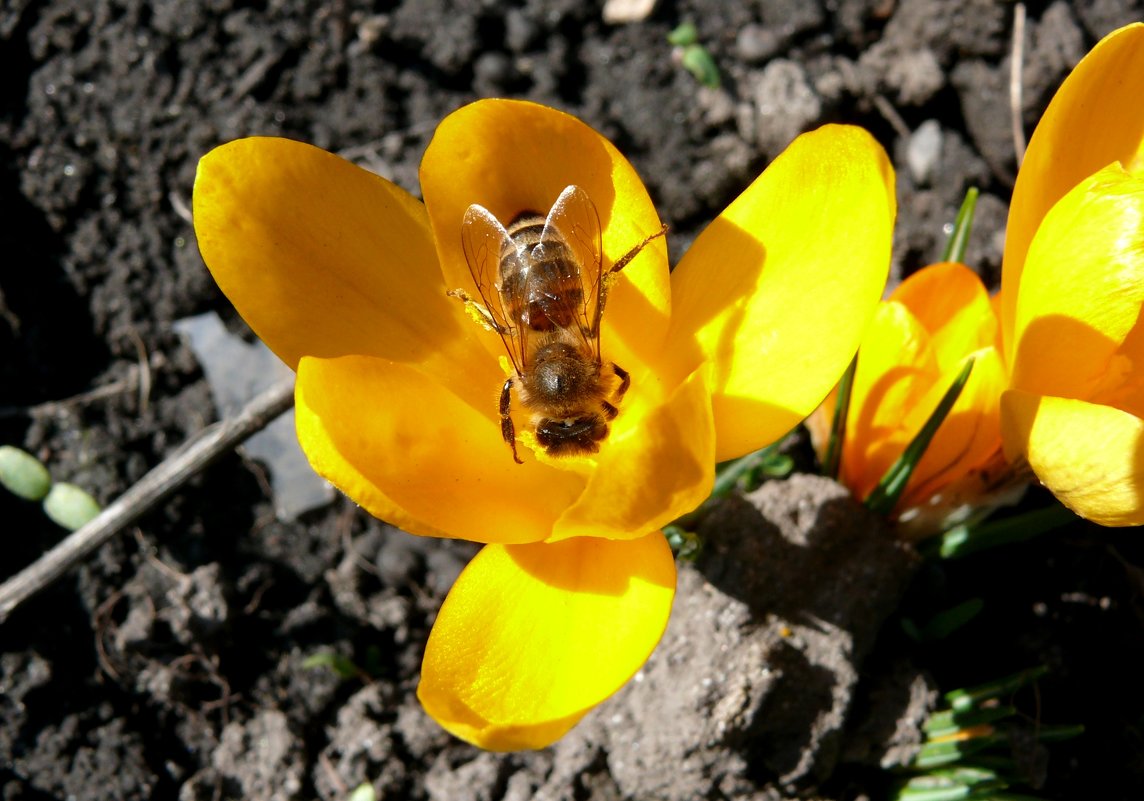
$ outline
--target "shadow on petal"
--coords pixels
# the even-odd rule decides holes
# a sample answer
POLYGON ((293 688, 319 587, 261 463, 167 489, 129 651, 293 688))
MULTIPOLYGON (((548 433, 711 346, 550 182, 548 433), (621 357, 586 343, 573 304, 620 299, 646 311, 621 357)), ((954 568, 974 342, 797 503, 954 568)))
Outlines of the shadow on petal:
POLYGON ((583 537, 545 544, 543 549, 527 545, 517 546, 505 545, 506 553, 521 570, 555 588, 605 596, 622 596, 628 591, 633 580, 665 588, 675 588, 674 571, 669 576, 658 563, 630 559, 632 553, 638 553, 629 540, 607 540, 595 537, 591 551, 585 548, 583 537))
POLYGON ((583 481, 577 476, 528 459, 524 465, 514 464, 489 405, 467 403, 458 393, 412 367, 370 357, 348 356, 329 360, 306 357, 300 362, 296 390, 296 418, 299 440, 314 469, 374 515, 418 534, 461 538, 485 542, 525 542, 545 540, 562 511, 582 493, 583 481))
POLYGON ((894 211, 893 173, 883 149, 862 129, 830 125, 799 137, 697 239, 672 275, 673 305, 670 347, 682 353, 680 366, 689 370, 705 357, 712 365, 711 385, 715 408, 717 458, 724 461, 771 443, 818 407, 852 359, 883 289, 888 268, 894 211), (749 417, 741 399, 769 414, 769 406, 781 410, 767 420, 749 417))
POLYGON ((729 219, 722 216, 715 218, 701 233, 672 277, 673 307, 669 357, 678 365, 680 378, 696 369, 707 358, 716 365, 711 379, 713 386, 722 386, 728 379, 738 333, 744 322, 748 303, 758 291, 758 284, 766 262, 766 250, 760 242, 729 219))
MULTIPOLYGON (((583 188, 595 206, 602 230, 603 264, 605 269, 644 238, 660 230, 661 224, 653 203, 634 168, 610 142, 578 118, 525 100, 485 99, 460 108, 442 121, 427 149, 420 170, 422 188, 440 256, 446 287, 475 290, 461 245, 460 229, 467 207, 478 202, 505 225, 525 211, 545 215, 564 188, 572 183, 583 188)), ((670 294, 666 244, 659 238, 625 268, 608 302, 603 339, 605 348, 625 343, 612 358, 628 360, 630 371, 650 353, 659 351, 668 325, 670 294)), ((502 349, 494 334, 483 339, 497 356, 502 349)))
POLYGON ((658 529, 695 508, 709 495, 714 479, 715 445, 710 397, 705 379, 705 369, 701 368, 663 399, 663 386, 651 380, 633 390, 632 404, 616 420, 611 440, 602 448, 582 495, 561 515, 548 542, 587 536, 621 540, 637 538, 658 529))
MULTIPOLYGON (((1011 388, 1038 394, 1083 400, 1094 400, 1111 405, 1119 405, 1110 401, 1122 384, 1130 379, 1131 363, 1121 364, 1117 358, 1123 348, 1093 328, 1073 318, 1057 314, 1036 317, 1022 331, 1015 352, 1010 383, 1011 388)), ((1138 405, 1132 412, 1141 411, 1138 405)), ((1137 373, 1144 365, 1137 365, 1137 373)))

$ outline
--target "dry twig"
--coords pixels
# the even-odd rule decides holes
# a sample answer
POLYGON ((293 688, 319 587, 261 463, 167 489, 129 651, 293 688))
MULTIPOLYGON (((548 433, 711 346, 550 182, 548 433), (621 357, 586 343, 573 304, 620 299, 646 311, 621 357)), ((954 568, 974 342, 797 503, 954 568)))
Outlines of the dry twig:
POLYGON ((256 396, 236 417, 210 426, 177 452, 158 465, 90 522, 70 535, 36 561, 0 585, 0 624, 17 607, 35 593, 45 588, 118 532, 151 509, 215 460, 267 425, 291 407, 293 400, 293 377, 256 396))
POLYGON ((1016 3, 1014 11, 1013 34, 1011 53, 1009 90, 1011 125, 1017 165, 1019 169, 1025 155, 1026 145, 1022 116, 1023 94, 1023 57, 1026 10, 1023 3, 1016 3))

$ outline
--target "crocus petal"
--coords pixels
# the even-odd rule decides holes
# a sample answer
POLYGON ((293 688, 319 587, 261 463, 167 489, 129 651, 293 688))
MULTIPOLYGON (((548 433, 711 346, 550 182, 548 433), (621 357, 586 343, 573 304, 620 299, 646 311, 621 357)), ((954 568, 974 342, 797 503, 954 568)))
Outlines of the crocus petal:
MULTIPOLYGON (((900 509, 919 504, 940 488, 959 480, 990 460, 1002 447, 999 403, 1008 380, 1000 355, 992 345, 971 354, 975 360, 971 374, 956 402, 931 441, 910 480, 899 504, 900 509)), ((911 437, 918 431, 953 382, 959 369, 953 366, 933 386, 929 396, 919 404, 910 421, 911 437)))
POLYGON ((978 275, 961 263, 940 263, 925 267, 908 277, 895 289, 889 298, 908 308, 914 317, 929 334, 929 341, 938 365, 943 370, 958 369, 966 355, 995 343, 997 320, 987 291, 978 275))
POLYGON ((1048 213, 1030 247, 1016 305, 1012 387, 1041 394, 1090 400, 1103 388, 1144 367, 1144 353, 1139 336, 1129 337, 1139 325, 1144 289, 1144 175, 1132 176, 1115 164, 1082 181, 1048 213))
POLYGON ((975 366, 965 387, 915 469, 900 503, 901 509, 920 502, 941 486, 967 474, 1001 448, 997 404, 1008 379, 995 345, 996 317, 981 280, 962 264, 938 264, 919 271, 902 283, 887 301, 879 305, 863 340, 853 385, 841 476, 859 498, 867 496, 924 424, 961 369, 967 356, 975 356, 975 366))
POLYGON ((1144 525, 1144 420, 1115 408, 1073 399, 1045 396, 1011 389, 1002 396, 1002 422, 1006 454, 1010 460, 1025 459, 1039 479, 1068 507, 1083 517, 1105 526, 1144 525))
POLYGON ((486 404, 473 405, 418 369, 372 357, 350 356, 333 359, 303 358, 299 365, 296 389, 296 423, 299 440, 315 470, 375 516, 418 534, 462 538, 482 542, 518 543, 545 540, 562 511, 581 494, 584 479, 526 458, 524 465, 516 465, 500 435, 493 392, 485 395, 486 404))
POLYGON ((1059 88, 1031 138, 1014 187, 1006 232, 1002 286, 1005 305, 1002 317, 1007 347, 1013 347, 1014 314, 1024 266, 1028 263, 1026 253, 1045 215, 1063 196, 1086 177, 1117 160, 1132 172, 1144 169, 1144 79, 1144 25, 1137 23, 1117 30, 1100 41, 1074 69, 1059 88))
MULTIPOLYGON (((565 186, 574 184, 584 188, 596 207, 602 227, 605 269, 646 237, 661 230, 661 222, 641 180, 627 160, 601 135, 571 115, 529 102, 492 99, 470 104, 449 115, 438 127, 421 163, 421 185, 437 241, 445 278, 450 288, 475 289, 463 252, 460 227, 468 206, 479 202, 505 225, 523 211, 546 214, 565 186)), ((609 296, 601 334, 607 357, 636 370, 659 352, 671 310, 666 245, 660 237, 624 269, 609 296)), ((484 338, 495 354, 503 350, 498 338, 491 334, 484 338)))
POLYGON ((858 498, 864 498, 903 451, 912 436, 904 422, 925 396, 939 374, 929 343, 928 333, 903 304, 892 301, 879 304, 864 337, 854 377, 841 466, 841 477, 858 498))
POLYGON ((550 542, 578 536, 597 536, 615 539, 630 539, 661 527, 698 506, 709 495, 714 479, 714 429, 708 392, 704 378, 706 370, 701 368, 664 399, 662 388, 643 385, 640 392, 632 392, 614 426, 608 442, 601 451, 581 497, 565 511, 554 527, 550 542))
POLYGON ((558 543, 515 546, 487 545, 464 570, 444 602, 427 643, 418 695, 427 712, 452 734, 491 751, 542 748, 560 737, 591 709, 620 688, 645 662, 666 627, 675 587, 675 567, 664 536, 658 532, 636 540, 616 541, 580 537, 558 543))
POLYGON ((888 270, 895 208, 893 171, 883 150, 867 132, 855 127, 830 125, 800 137, 698 237, 672 275, 673 310, 670 346, 687 374, 704 358, 714 363, 712 382, 718 460, 733 458, 774 441, 808 415, 829 392, 853 356, 883 288, 888 270))
POLYGON ((458 311, 459 303, 446 297, 426 213, 421 204, 400 188, 338 157, 307 144, 276 138, 247 138, 212 149, 199 163, 193 197, 195 231, 202 256, 216 281, 254 331, 292 368, 304 354, 326 357, 365 354, 421 365, 441 375, 484 354, 471 326, 458 311))

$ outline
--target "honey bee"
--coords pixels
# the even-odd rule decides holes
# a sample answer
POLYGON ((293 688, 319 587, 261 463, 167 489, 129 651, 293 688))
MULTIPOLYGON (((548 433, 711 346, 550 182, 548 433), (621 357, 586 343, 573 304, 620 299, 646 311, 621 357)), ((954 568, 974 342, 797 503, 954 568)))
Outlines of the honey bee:
POLYGON ((505 228, 491 212, 477 204, 470 205, 464 215, 461 232, 464 254, 482 303, 475 301, 461 288, 447 293, 461 300, 501 337, 515 372, 501 388, 499 403, 502 436, 518 464, 523 464, 517 452, 515 427, 510 410, 514 387, 522 407, 532 413, 531 423, 538 444, 551 456, 597 453, 631 381, 629 373, 613 362, 605 369, 600 346, 600 327, 611 280, 651 241, 667 232, 667 225, 639 243, 604 271, 601 226, 596 207, 585 190, 572 184, 563 190, 546 216, 530 211, 519 214, 505 228))

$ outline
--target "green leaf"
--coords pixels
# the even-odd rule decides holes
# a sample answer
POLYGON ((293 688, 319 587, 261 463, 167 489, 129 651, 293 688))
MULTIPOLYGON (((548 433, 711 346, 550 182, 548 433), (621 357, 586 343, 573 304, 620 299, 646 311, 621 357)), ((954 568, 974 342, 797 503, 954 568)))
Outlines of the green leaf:
POLYGON ((678 26, 667 35, 667 41, 672 45, 684 47, 698 43, 698 32, 696 26, 691 22, 684 22, 678 26))
POLYGON ((824 476, 838 480, 847 417, 851 399, 851 393, 858 357, 856 353, 839 381, 829 440, 826 452, 823 459, 822 472, 824 476))
POLYGON ((999 733, 962 740, 935 742, 931 742, 924 744, 912 762, 913 767, 924 769, 953 764, 960 761, 966 756, 974 754, 1007 741, 999 733))
POLYGON ((683 66, 697 78, 701 83, 710 88, 717 89, 721 84, 721 77, 715 61, 705 48, 697 44, 693 44, 684 48, 682 59, 683 66))
POLYGON ((978 707, 986 701, 1009 696, 1047 673, 1049 668, 1042 665, 1006 677, 969 688, 951 691, 945 694, 945 699, 954 710, 965 710, 978 707))
POLYGON ((1031 539, 1080 519, 1063 505, 1056 504, 1046 508, 983 523, 959 525, 922 543, 919 549, 925 556, 937 556, 947 559, 957 559, 988 549, 1031 539))
POLYGON ((697 558, 700 552, 702 543, 696 534, 677 525, 668 525, 664 527, 663 532, 672 550, 681 561, 692 562, 697 558))
POLYGON ((890 514, 906 487, 909 479, 940 426, 959 397, 972 371, 974 360, 972 356, 967 358, 964 366, 925 423, 897 460, 891 466, 875 488, 866 499, 865 504, 871 511, 885 516, 890 514))
POLYGON ((989 770, 971 766, 956 766, 949 768, 936 768, 923 775, 911 778, 895 797, 897 801, 954 801, 989 797, 988 793, 1004 789, 1008 783, 989 770))
POLYGON ((984 601, 979 598, 973 598, 935 615, 924 626, 920 627, 904 618, 902 624, 908 635, 917 642, 922 643, 939 641, 945 638, 966 624, 980 613, 984 607, 984 601))
POLYGON ((1036 738, 1039 742, 1059 742, 1073 739, 1082 735, 1085 731, 1085 727, 1079 723, 1074 725, 1055 725, 1053 726, 1041 725, 1034 731, 1036 738))
POLYGON ((301 664, 304 669, 326 668, 332 671, 341 679, 355 678, 363 673, 350 658, 331 651, 326 651, 313 654, 305 658, 301 664))
POLYGON ((781 478, 789 474, 793 469, 793 460, 788 456, 780 452, 781 445, 786 438, 785 436, 773 444, 734 460, 724 463, 717 467, 717 472, 710 497, 715 498, 723 496, 738 488, 747 491, 754 488, 765 478, 781 478))
POLYGON ((993 723, 1016 714, 1016 709, 1011 706, 996 706, 979 709, 959 710, 943 710, 930 715, 923 727, 929 738, 934 739, 951 734, 960 730, 976 726, 993 723))
POLYGON ((953 229, 948 240, 944 251, 942 260, 946 262, 963 262, 971 231, 975 212, 975 208, 979 193, 977 187, 970 187, 956 217, 953 229))
POLYGON ((916 785, 912 782, 899 790, 894 797, 894 801, 962 801, 970 798, 971 788, 955 783, 949 783, 945 785, 937 786, 916 785))

